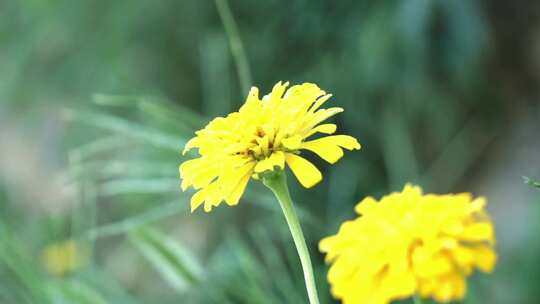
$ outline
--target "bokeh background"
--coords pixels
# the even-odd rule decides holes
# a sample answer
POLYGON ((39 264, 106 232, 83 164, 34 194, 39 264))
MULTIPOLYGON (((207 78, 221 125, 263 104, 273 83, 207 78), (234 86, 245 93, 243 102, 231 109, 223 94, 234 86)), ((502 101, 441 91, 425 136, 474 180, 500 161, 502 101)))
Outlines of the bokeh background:
POLYGON ((402 188, 406 182, 419 183, 428 192, 467 192, 486 196, 497 228, 499 261, 495 273, 472 276, 465 303, 531 304, 540 302, 540 190, 523 182, 522 175, 540 180, 540 2, 491 0, 325 1, 129 1, 7 0, 0 3, 0 303, 307 303, 298 259, 277 203, 262 186, 252 182, 239 207, 219 207, 209 214, 199 211, 189 214, 189 193, 180 193, 177 166, 185 159, 179 154, 186 140, 209 119, 239 109, 251 84, 267 93, 276 81, 314 82, 333 95, 333 103, 347 110, 335 118, 343 133, 355 135, 363 145, 361 152, 349 153, 336 165, 330 167, 312 155, 308 155, 324 172, 324 181, 312 190, 303 189, 289 179, 314 260, 322 303, 332 303, 325 277, 326 267, 316 245, 321 237, 335 233, 341 221, 354 218, 353 205, 367 195, 379 196, 402 188))

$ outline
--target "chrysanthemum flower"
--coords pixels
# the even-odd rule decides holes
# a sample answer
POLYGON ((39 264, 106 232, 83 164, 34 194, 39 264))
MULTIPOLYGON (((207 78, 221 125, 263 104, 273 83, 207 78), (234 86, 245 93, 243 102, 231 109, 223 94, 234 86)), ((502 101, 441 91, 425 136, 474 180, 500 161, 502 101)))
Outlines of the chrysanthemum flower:
POLYGON ((207 212, 224 201, 231 206, 237 204, 251 178, 257 178, 266 171, 283 170, 286 163, 303 186, 307 188, 314 186, 322 179, 321 172, 311 163, 299 155, 301 149, 309 150, 317 154, 329 163, 334 163, 343 156, 343 148, 350 150, 361 148, 356 138, 345 135, 326 136, 315 139, 308 139, 317 133, 332 134, 336 131, 336 124, 320 124, 330 117, 344 110, 338 107, 324 109, 320 108, 331 96, 314 84, 308 83, 292 86, 287 91, 288 84, 279 82, 274 87, 271 93, 259 99, 258 89, 254 86, 250 91, 246 101, 239 111, 213 120, 203 129, 196 132, 196 136, 186 144, 184 153, 196 147, 200 157, 184 162, 179 168, 184 192, 190 186, 198 190, 191 199, 191 210, 193 211, 204 203, 204 208, 207 212))
POLYGON ((401 193, 393 193, 384 197, 378 202, 369 196, 356 206, 356 210, 360 217, 352 221, 345 222, 341 227, 338 234, 324 239, 320 243, 321 251, 327 253, 326 260, 331 263, 328 279, 332 286, 332 294, 347 304, 383 304, 415 295, 425 298, 429 297, 441 302, 462 299, 466 291, 466 278, 476 269, 490 273, 495 265, 496 257, 493 247, 495 241, 493 225, 484 210, 486 202, 484 198, 473 199, 469 193, 440 195, 428 194, 423 196, 421 188, 407 184, 401 193))

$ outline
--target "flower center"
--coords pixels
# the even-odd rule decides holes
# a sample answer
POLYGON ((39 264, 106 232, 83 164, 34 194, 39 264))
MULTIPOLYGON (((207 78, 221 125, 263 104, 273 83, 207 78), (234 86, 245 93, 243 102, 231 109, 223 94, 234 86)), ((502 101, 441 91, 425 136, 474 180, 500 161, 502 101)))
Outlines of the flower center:
POLYGON ((270 131, 270 132, 265 131, 262 127, 257 127, 257 129, 255 130, 253 139, 251 141, 251 145, 248 149, 247 154, 254 158, 254 159, 259 161, 269 157, 272 153, 280 149, 281 147, 275 145, 275 133, 270 131), (270 133, 274 133, 274 134, 268 134, 270 133))

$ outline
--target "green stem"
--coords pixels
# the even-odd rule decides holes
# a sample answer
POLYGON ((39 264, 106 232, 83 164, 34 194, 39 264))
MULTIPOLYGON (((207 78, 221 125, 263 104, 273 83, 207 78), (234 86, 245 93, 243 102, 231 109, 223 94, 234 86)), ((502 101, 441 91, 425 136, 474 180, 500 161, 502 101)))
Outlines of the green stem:
POLYGON ((244 94, 247 94, 252 84, 250 68, 244 48, 240 37, 238 28, 230 9, 227 0, 215 0, 218 12, 224 26, 225 32, 229 41, 229 44, 236 66, 241 88, 244 94))
POLYGON ((272 190, 280 204, 294 241, 301 263, 304 275, 305 282, 308 294, 309 300, 311 304, 319 304, 318 298, 312 265, 305 239, 302 231, 298 217, 293 206, 287 185, 285 172, 282 171, 263 178, 263 183, 272 190))
POLYGON ((413 303, 416 304, 423 304, 428 303, 425 300, 420 297, 420 296, 417 295, 413 297, 413 303))

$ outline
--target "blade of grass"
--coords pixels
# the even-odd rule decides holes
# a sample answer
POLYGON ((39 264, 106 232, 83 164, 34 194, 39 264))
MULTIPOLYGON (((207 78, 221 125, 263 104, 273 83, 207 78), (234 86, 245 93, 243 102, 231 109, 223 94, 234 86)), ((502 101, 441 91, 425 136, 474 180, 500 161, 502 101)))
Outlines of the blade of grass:
POLYGON ((207 119, 204 117, 183 106, 175 104, 171 104, 169 101, 165 101, 154 97, 146 97, 144 96, 139 98, 137 105, 138 109, 143 113, 154 117, 160 120, 165 120, 175 124, 190 132, 189 136, 196 130, 202 128, 204 123, 207 119))
POLYGON ((271 291, 268 281, 262 276, 264 272, 262 271, 263 267, 256 257, 251 251, 246 243, 240 239, 235 232, 229 231, 227 238, 228 246, 235 257, 242 275, 245 277, 245 285, 241 289, 233 288, 231 291, 237 296, 242 298, 246 297, 246 303, 251 303, 249 299, 254 302, 261 303, 279 303, 279 301, 271 291), (249 289, 249 293, 245 292, 249 289))
POLYGON ((96 113, 87 111, 81 111, 66 109, 64 112, 64 117, 69 120, 73 121, 82 122, 127 136, 153 145, 157 147, 174 150, 175 151, 181 151, 181 147, 185 145, 187 139, 164 133, 158 130, 152 129, 145 126, 112 116, 105 114, 96 113))
POLYGON ((19 243, 8 231, 5 226, 0 224, 0 238, 3 242, 0 242, 0 259, 11 271, 19 282, 28 289, 28 293, 31 297, 34 303, 51 303, 44 281, 38 271, 37 273, 37 267, 32 261, 32 259, 23 252, 19 243))
POLYGON ((60 294, 65 303, 82 304, 105 304, 110 303, 99 292, 90 286, 81 282, 74 280, 68 280, 64 281, 61 281, 51 287, 60 294))
POLYGON ((133 106, 138 98, 137 96, 121 95, 98 94, 94 94, 92 97, 92 101, 98 105, 102 106, 125 107, 129 106, 133 106))
POLYGON ((163 206, 152 208, 148 211, 144 212, 140 214, 115 223, 109 224, 95 228, 84 233, 82 238, 89 239, 94 239, 124 234, 128 233, 133 230, 147 224, 158 221, 171 216, 184 212, 188 210, 187 204, 181 204, 175 201, 170 203, 164 204, 163 206))
POLYGON ((477 131, 476 120, 471 118, 450 141, 442 151, 439 156, 430 166, 425 172, 421 178, 422 184, 432 191, 438 191, 445 192, 450 190, 457 183, 459 179, 481 154, 487 146, 496 136, 498 130, 493 130, 493 132, 487 136, 479 136, 477 131))
POLYGON ((252 84, 252 79, 248 60, 239 34, 238 27, 232 14, 227 0, 215 0, 216 6, 227 36, 229 40, 230 49, 235 62, 240 83, 243 94, 247 94, 252 84))
POLYGON ((196 260, 189 251, 182 247, 179 243, 160 232, 154 229, 145 227, 132 231, 129 235, 129 240, 134 246, 154 267, 172 287, 179 291, 182 291, 189 287, 197 284, 202 280, 203 276, 202 266, 196 260))
POLYGON ((81 178, 90 175, 104 179, 110 179, 122 177, 127 178, 157 177, 162 178, 178 178, 178 170, 176 170, 177 165, 171 162, 146 160, 144 162, 140 161, 120 160, 100 160, 98 161, 86 161, 82 163, 77 163, 72 166, 75 173, 71 174, 73 178, 81 178))
POLYGON ((97 266, 79 273, 73 278, 97 291, 109 302, 106 303, 131 304, 135 304, 139 301, 125 289, 108 270, 103 270, 97 266))
POLYGON ((257 247, 258 251, 264 260, 270 275, 273 279, 272 282, 281 293, 285 302, 298 303, 306 302, 306 299, 301 297, 297 291, 295 284, 292 280, 293 275, 287 268, 282 256, 278 249, 278 245, 271 239, 271 234, 266 227, 270 227, 270 225, 256 225, 249 230, 251 236, 257 247))
POLYGON ((124 147, 128 143, 123 136, 107 136, 95 140, 88 143, 72 149, 68 153, 69 162, 74 164, 93 157, 102 153, 113 151, 117 150, 124 147))
POLYGON ((123 179, 107 181, 102 184, 100 190, 100 194, 106 196, 112 196, 129 193, 172 193, 170 192, 180 193, 179 180, 178 178, 143 178, 139 179, 123 179))
POLYGON ((403 186, 406 181, 416 181, 418 177, 418 166, 412 142, 406 121, 401 113, 398 113, 396 109, 392 107, 388 107, 384 112, 383 119, 383 154, 388 175, 390 187, 393 189, 397 189, 403 186))
POLYGON ((230 59, 227 51, 228 47, 227 39, 220 33, 211 32, 205 36, 200 45, 200 59, 201 83, 203 87, 202 91, 203 95, 203 110, 205 114, 211 117, 221 116, 232 111, 233 108, 231 92, 232 94, 230 75, 230 59))

